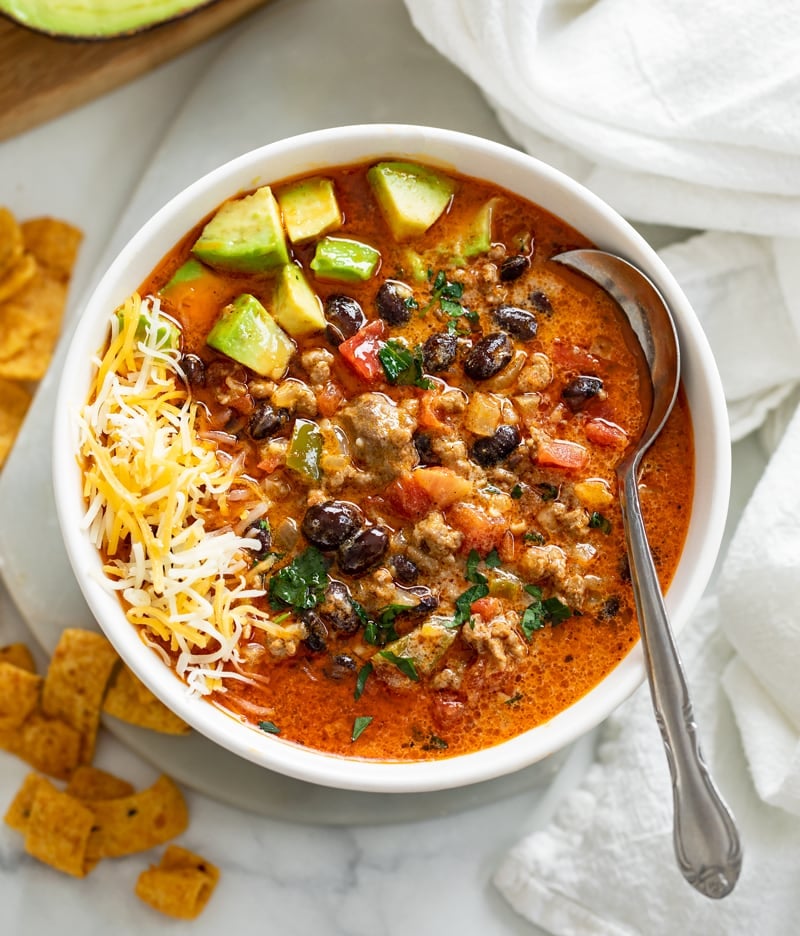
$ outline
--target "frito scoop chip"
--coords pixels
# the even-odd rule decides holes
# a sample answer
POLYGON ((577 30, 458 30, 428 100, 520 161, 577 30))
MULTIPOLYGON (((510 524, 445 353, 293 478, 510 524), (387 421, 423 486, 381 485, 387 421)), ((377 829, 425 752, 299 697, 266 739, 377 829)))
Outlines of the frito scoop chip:
POLYGON ((37 380, 43 377, 48 367, 60 330, 67 294, 66 284, 46 274, 34 278, 21 290, 0 305, 0 333, 4 337, 0 346, 0 377, 21 380, 37 380))
POLYGON ((83 878, 96 863, 87 859, 87 848, 95 821, 93 811, 80 801, 57 789, 45 779, 36 791, 29 811, 25 839, 25 850, 35 858, 65 873, 83 878))
POLYGON ((33 712, 18 728, 0 737, 0 746, 41 772, 58 779, 68 779, 79 763, 81 748, 81 735, 76 729, 60 720, 44 716, 39 712, 33 712))
POLYGON ((159 864, 142 872, 137 881, 135 893, 145 902, 163 914, 179 919, 193 920, 202 912, 219 880, 219 870, 200 856, 178 846, 169 845, 159 864))
MULTIPOLYGON (((25 388, 7 380, 0 378, 0 466, 1 468, 11 448, 24 419, 32 397, 25 388)), ((0 330, 0 341, 4 340, 2 330, 0 330)))
POLYGON ((32 673, 36 673, 37 670, 35 661, 29 648, 23 643, 16 643, 0 647, 0 661, 11 664, 32 673))
POLYGON ((103 706, 105 713, 131 724, 162 733, 179 735, 190 733, 190 727, 166 706, 123 664, 118 670, 108 689, 103 706))
POLYGON ((63 282, 67 282, 71 274, 82 238, 82 232, 77 228, 63 221, 47 217, 22 222, 20 226, 25 249, 55 278, 63 282))
POLYGON ((38 708, 43 678, 11 663, 0 660, 0 736, 18 727, 38 708))
POLYGON ((135 789, 132 784, 101 769, 88 765, 81 765, 73 773, 66 788, 65 792, 74 797, 83 800, 93 801, 113 799, 128 796, 134 793, 135 789))
POLYGON ((22 255, 24 247, 24 242, 22 232, 12 213, 4 207, 0 207, 0 277, 4 276, 18 261, 22 255))
POLYGON ((0 302, 4 301, 19 291, 37 275, 38 268, 35 258, 30 254, 23 254, 18 260, 0 279, 0 302))
POLYGON ((79 763, 88 764, 92 762, 103 699, 112 671, 118 660, 116 652, 103 635, 82 629, 67 629, 62 634, 50 662, 42 693, 42 710, 45 715, 61 720, 78 732, 81 738, 79 763))

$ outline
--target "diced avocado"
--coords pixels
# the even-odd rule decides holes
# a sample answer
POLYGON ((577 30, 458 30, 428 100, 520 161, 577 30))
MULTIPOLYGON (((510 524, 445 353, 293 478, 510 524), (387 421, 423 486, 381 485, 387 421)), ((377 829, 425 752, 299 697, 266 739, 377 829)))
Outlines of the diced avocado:
POLYGON ((293 243, 303 243, 320 236, 340 226, 342 222, 342 214, 337 201, 332 180, 320 176, 295 183, 277 193, 277 197, 283 216, 283 220, 288 236, 293 243))
POLYGON ((298 418, 295 422, 292 436, 286 456, 286 466, 309 479, 317 481, 321 478, 320 460, 323 449, 324 440, 318 425, 310 420, 298 418))
POLYGON ((326 323, 321 300, 309 285, 301 269, 290 263, 279 270, 275 285, 272 315, 279 325, 293 337, 298 338, 326 328, 326 323))
POLYGON ((208 335, 207 344, 266 378, 276 380, 283 376, 295 349, 294 342, 278 325, 259 301, 252 295, 242 294, 226 307, 208 335))
MULTIPOLYGON (((156 346, 161 349, 173 349, 180 347, 181 329, 178 323, 167 317, 162 312, 157 316, 156 346)), ((152 318, 144 313, 140 313, 139 319, 135 334, 136 338, 140 340, 146 340, 153 322, 152 318)), ((124 315, 118 310, 117 315, 120 330, 124 327, 124 315)))
POLYGON ((382 162, 369 169, 367 175, 382 213, 396 240, 404 241, 424 233, 445 211, 456 188, 454 181, 427 168, 409 162, 382 162))
POLYGON ((79 2, 72 0, 48 0, 44 2, 32 2, 28 0, 0 0, 0 11, 29 28, 54 36, 94 39, 131 35, 166 21, 185 16, 193 10, 207 4, 209 0, 95 0, 79 2))
MULTIPOLYGON (((432 673, 455 639, 456 630, 448 625, 450 618, 433 616, 422 624, 407 634, 387 644, 382 650, 396 657, 411 660, 418 675, 427 676, 432 673)), ((393 685, 397 682, 397 669, 390 657, 384 656, 379 651, 371 658, 376 674, 393 685)))
POLYGON ((318 242, 314 257, 309 265, 319 278, 349 282, 364 281, 373 276, 376 271, 381 258, 379 251, 365 243, 347 239, 326 237, 318 242))
POLYGON ((428 278, 428 272, 429 264, 416 252, 408 248, 403 248, 403 270, 405 275, 417 282, 426 282, 428 278))
POLYGON ((187 284, 201 278, 206 272, 206 268, 198 259, 191 258, 178 268, 169 281, 161 288, 160 292, 164 293, 177 286, 187 284))
POLYGON ((191 251, 200 260, 212 267, 234 272, 259 273, 270 272, 288 263, 289 256, 278 204, 269 186, 264 186, 248 196, 226 202, 206 225, 191 251))
POLYGON ((495 207, 500 199, 492 198, 480 208, 466 230, 457 247, 457 254, 467 259, 488 252, 492 244, 492 221, 495 207))

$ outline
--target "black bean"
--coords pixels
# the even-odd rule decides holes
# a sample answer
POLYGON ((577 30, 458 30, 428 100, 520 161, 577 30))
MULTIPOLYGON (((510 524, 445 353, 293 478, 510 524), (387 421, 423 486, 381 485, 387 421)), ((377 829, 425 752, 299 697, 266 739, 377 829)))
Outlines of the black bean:
POLYGON ((605 600, 597 616, 602 620, 609 620, 617 616, 619 612, 621 604, 619 596, 613 595, 605 600))
POLYGON ((342 634, 353 634, 358 630, 362 623, 355 609, 348 590, 344 584, 333 579, 327 587, 323 601, 317 606, 316 610, 325 623, 332 629, 342 634))
POLYGON ((413 438, 414 445, 418 455, 420 464, 426 466, 436 466, 441 464, 441 459, 433 452, 431 436, 425 433, 418 433, 413 438))
POLYGON ((439 598, 435 595, 425 586, 418 586, 408 589, 411 593, 419 597, 419 603, 411 609, 415 612, 424 613, 433 611, 437 609, 439 605, 439 598))
POLYGON ((533 313, 511 305, 503 304, 494 309, 493 316, 498 325, 507 332, 522 340, 531 340, 537 335, 538 323, 533 313))
POLYGON ((547 295, 540 290, 534 290, 529 296, 529 300, 534 309, 548 316, 552 315, 553 309, 550 301, 547 295))
POLYGON ((329 500, 311 507, 307 510, 302 523, 302 530, 307 539, 314 545, 323 550, 335 549, 360 529, 364 523, 364 518, 360 509, 349 502, 329 500))
POLYGON ((530 266, 530 260, 528 256, 518 254, 506 258, 501 265, 499 276, 500 280, 504 282, 509 282, 518 279, 530 266))
POLYGON ((347 654, 338 654, 332 658, 332 668, 330 674, 332 678, 339 680, 352 673, 356 672, 358 665, 357 661, 351 656, 347 654))
POLYGON ((494 332, 480 339, 467 355, 464 361, 464 370, 467 375, 474 380, 484 380, 493 377, 511 361, 513 354, 513 345, 508 335, 503 332, 494 332))
POLYGON ((483 467, 490 467, 497 464, 507 458, 519 445, 521 441, 520 433, 514 425, 499 425, 491 437, 480 438, 474 442, 470 450, 470 458, 483 467))
POLYGON ((257 552, 255 550, 253 558, 255 562, 260 562, 267 556, 272 546, 272 538, 270 526, 266 519, 261 518, 255 521, 247 527, 244 534, 246 538, 257 540, 260 546, 257 552))
POLYGON ((357 333, 366 324, 366 318, 360 305, 356 300, 347 295, 330 295, 325 303, 325 317, 328 323, 326 334, 330 341, 337 346, 357 333))
POLYGON ((408 300, 413 300, 413 291, 405 284, 397 281, 387 280, 380 287, 376 296, 376 304, 379 316, 390 325, 397 326, 407 323, 411 316, 411 307, 408 300))
POLYGON ((402 585, 412 585, 417 581, 419 574, 419 569, 414 562, 404 555, 399 554, 392 557, 391 562, 394 571, 393 576, 395 580, 402 585))
POLYGON ((265 401, 260 401, 256 405, 249 421, 248 429, 250 436, 254 439, 259 440, 273 436, 289 421, 290 415, 289 410, 282 408, 275 408, 269 403, 265 401))
POLYGON ((380 562, 389 547, 389 535, 383 528, 375 526, 364 529, 357 533, 341 545, 338 551, 338 562, 342 571, 351 574, 360 574, 380 562))
POLYGON ((601 379, 594 376, 580 375, 563 389, 561 396, 563 400, 573 412, 579 411, 593 398, 603 391, 603 383, 601 379))
POLYGON ((205 386, 205 365, 201 358, 194 354, 188 353, 182 355, 180 361, 180 366, 184 373, 188 384, 195 386, 205 386))
POLYGON ((310 651, 316 653, 322 652, 326 647, 327 628, 322 620, 316 612, 308 610, 302 613, 302 619, 306 627, 307 635, 303 642, 310 651))
POLYGON ((424 367, 426 371, 433 373, 448 369, 455 360, 457 352, 457 336, 442 332, 431 335, 424 343, 422 347, 422 352, 424 367))

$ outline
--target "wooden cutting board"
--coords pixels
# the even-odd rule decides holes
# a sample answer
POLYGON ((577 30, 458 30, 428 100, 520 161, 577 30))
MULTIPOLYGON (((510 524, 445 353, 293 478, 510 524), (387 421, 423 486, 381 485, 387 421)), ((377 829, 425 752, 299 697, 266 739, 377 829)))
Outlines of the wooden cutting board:
POLYGON ((0 16, 0 141, 56 116, 120 85, 201 42, 267 2, 267 0, 218 0, 210 6, 175 22, 167 23, 130 37, 101 41, 75 41, 54 39, 32 32, 0 16))

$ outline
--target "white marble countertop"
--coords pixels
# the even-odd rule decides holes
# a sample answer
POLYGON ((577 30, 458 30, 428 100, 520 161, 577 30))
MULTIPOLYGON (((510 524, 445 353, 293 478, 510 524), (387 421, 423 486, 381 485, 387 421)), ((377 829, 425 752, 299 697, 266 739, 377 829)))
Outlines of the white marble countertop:
MULTIPOLYGON (((365 934, 532 934, 538 931, 512 911, 491 885, 491 876, 505 852, 527 831, 547 821, 562 795, 580 779, 591 755, 591 738, 576 746, 553 784, 510 796, 498 787, 499 800, 440 818, 365 826, 296 823, 245 812, 188 788, 191 824, 180 842, 222 867, 221 883, 203 916, 189 925, 166 920, 141 903, 132 893, 137 875, 155 856, 148 854, 104 863, 79 882, 38 864, 24 853, 20 836, 0 825, 0 902, 3 933, 35 936, 56 930, 86 934, 169 932, 217 933, 223 927, 283 934, 365 934)), ((98 264, 164 198, 210 165, 192 146, 191 130, 204 103, 195 91, 231 41, 246 49, 252 22, 248 21, 111 95, 0 145, 0 201, 22 217, 48 213, 81 225, 86 235, 72 289, 72 311, 95 278, 98 264), (150 163, 160 145, 159 162, 150 163)), ((458 105, 455 98, 462 79, 413 33, 400 0, 341 2, 330 23, 318 23, 317 36, 286 43, 306 11, 319 13, 325 5, 312 0, 278 1, 257 15, 267 39, 259 54, 274 61, 275 72, 292 67, 310 43, 320 46, 316 69, 330 67, 330 45, 353 31, 346 16, 370 13, 363 29, 387 31, 403 47, 403 68, 437 79, 441 98, 453 101, 452 125, 490 134, 488 110, 474 91, 458 105), (477 109, 472 125, 463 115, 469 106, 477 109)), ((408 81, 411 73, 385 57, 376 64, 384 73, 370 92, 378 53, 365 41, 361 55, 348 62, 350 111, 331 92, 315 101, 311 85, 292 76, 299 114, 286 121, 287 131, 359 120, 352 95, 363 94, 363 119, 433 123, 436 115, 421 98, 388 114, 380 93, 393 81, 408 81)), ((157 769, 103 731, 96 762, 143 786, 154 779, 157 769)), ((734 470, 734 517, 744 502, 763 464, 758 449, 745 442, 737 447, 734 470)), ((0 645, 19 639, 34 643, 22 615, 0 583, 0 645)), ((26 773, 26 766, 0 751, 0 810, 4 810, 26 773)), ((209 124, 218 135, 237 117, 224 109, 225 83, 211 93, 209 124)), ((254 144, 245 133, 211 165, 254 144)), ((46 469, 37 476, 43 503, 48 502, 46 469)), ((10 521, 8 505, 0 506, 0 534, 10 521)), ((37 397, 30 419, 40 419, 45 401, 37 397)), ((53 524, 43 519, 43 537, 55 536, 53 524)), ((58 595, 47 595, 57 618, 58 595)), ((6 544, 0 567, 14 549, 6 544)))

